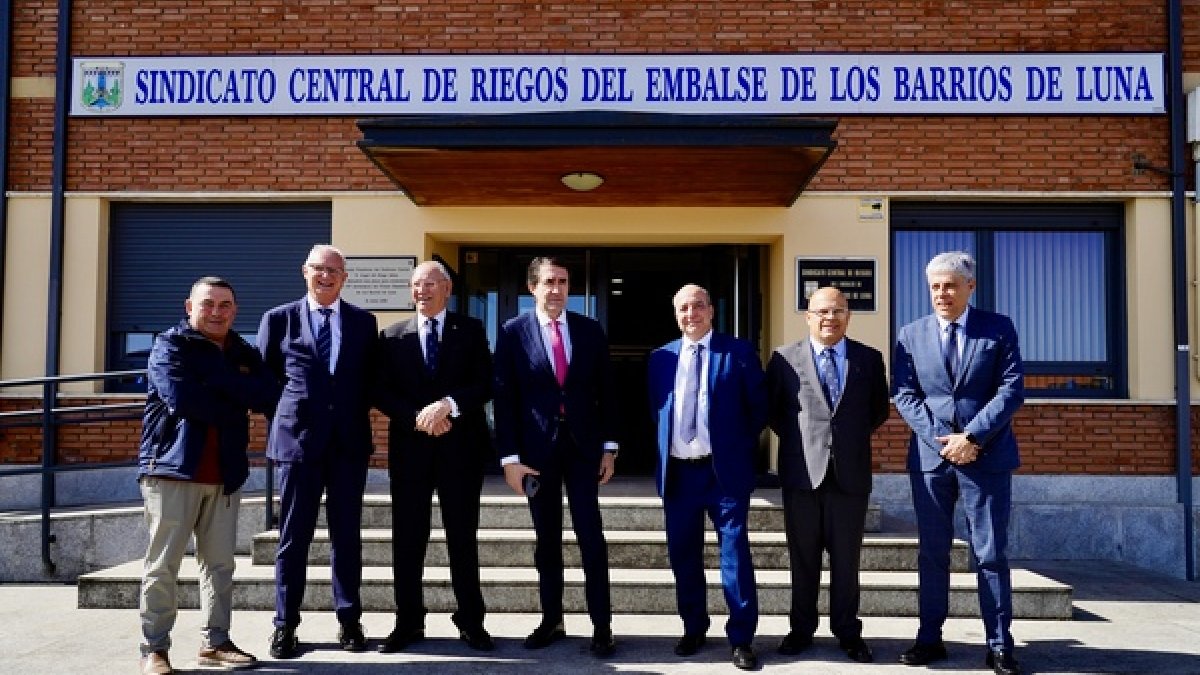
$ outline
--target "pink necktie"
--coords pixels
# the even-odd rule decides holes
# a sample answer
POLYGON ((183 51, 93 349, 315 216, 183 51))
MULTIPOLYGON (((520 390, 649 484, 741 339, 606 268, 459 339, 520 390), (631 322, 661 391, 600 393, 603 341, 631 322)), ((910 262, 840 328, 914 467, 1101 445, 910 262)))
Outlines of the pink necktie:
POLYGON ((554 369, 557 380, 561 388, 565 385, 568 363, 560 329, 558 320, 552 320, 551 323, 552 330, 551 335, 551 345, 554 362, 554 369))

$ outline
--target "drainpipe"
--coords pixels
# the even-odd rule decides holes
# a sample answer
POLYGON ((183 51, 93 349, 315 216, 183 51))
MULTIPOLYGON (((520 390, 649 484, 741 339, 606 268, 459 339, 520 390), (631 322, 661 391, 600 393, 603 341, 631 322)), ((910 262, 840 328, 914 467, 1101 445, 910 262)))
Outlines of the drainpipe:
MULTIPOLYGON (((48 267, 45 375, 50 378, 59 374, 62 301, 62 286, 65 228, 65 187, 67 135, 67 115, 69 110, 71 62, 69 49, 72 8, 71 0, 59 0, 56 54, 56 89, 53 134, 51 235, 48 267)), ((56 462, 56 428, 51 411, 56 407, 58 383, 50 380, 43 387, 43 490, 42 495, 43 563, 48 573, 53 573, 55 567, 49 556, 49 547, 54 537, 49 532, 49 508, 56 503, 54 474, 52 470, 56 462)))
POLYGON ((13 33, 12 25, 13 5, 12 0, 0 0, 0 37, 4 46, 0 51, 0 330, 3 326, 3 310, 4 278, 6 269, 7 217, 7 188, 9 157, 9 109, 11 100, 12 58, 11 49, 13 33))
POLYGON ((1187 230, 1185 206, 1187 201, 1186 188, 1186 100, 1183 94, 1183 42, 1181 0, 1168 0, 1168 43, 1170 146, 1170 173, 1172 189, 1172 262, 1173 277, 1172 292, 1175 352, 1177 492, 1183 508, 1185 572, 1188 581, 1196 581, 1196 569, 1193 512, 1190 407, 1190 342, 1188 330, 1187 230))

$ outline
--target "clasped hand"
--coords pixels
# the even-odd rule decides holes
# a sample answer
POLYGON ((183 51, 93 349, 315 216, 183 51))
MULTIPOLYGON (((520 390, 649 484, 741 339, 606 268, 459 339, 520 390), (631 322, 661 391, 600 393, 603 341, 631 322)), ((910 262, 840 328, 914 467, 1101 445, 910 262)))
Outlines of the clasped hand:
POLYGON ((970 441, 965 433, 956 433, 937 437, 938 441, 942 443, 943 447, 940 452, 940 456, 955 465, 967 464, 976 460, 981 450, 980 446, 970 441))
POLYGON ((416 429, 435 437, 445 434, 453 427, 450 419, 451 407, 443 398, 427 405, 418 412, 415 423, 416 429))

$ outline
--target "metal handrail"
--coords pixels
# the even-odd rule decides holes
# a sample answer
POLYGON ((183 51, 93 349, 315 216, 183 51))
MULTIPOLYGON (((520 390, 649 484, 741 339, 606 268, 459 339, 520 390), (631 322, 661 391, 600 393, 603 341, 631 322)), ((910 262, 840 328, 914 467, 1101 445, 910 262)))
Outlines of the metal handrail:
POLYGON ((84 413, 107 412, 143 407, 145 403, 108 404, 80 406, 47 406, 48 401, 57 401, 59 383, 95 381, 124 377, 145 375, 146 370, 124 370, 107 372, 25 378, 0 381, 0 389, 12 387, 39 385, 43 386, 43 404, 42 409, 0 412, 0 419, 37 418, 26 422, 17 421, 2 425, 7 428, 23 426, 40 426, 42 430, 42 466, 13 469, 0 469, 0 477, 18 475, 39 474, 43 477, 40 499, 41 525, 41 551, 44 572, 53 575, 57 568, 50 556, 50 545, 57 540, 50 530, 50 509, 56 501, 54 476, 62 472, 134 466, 137 461, 71 464, 63 466, 56 465, 56 434, 58 427, 64 424, 84 424, 122 419, 137 419, 131 416, 114 417, 110 415, 63 418, 64 413, 80 412, 84 413))

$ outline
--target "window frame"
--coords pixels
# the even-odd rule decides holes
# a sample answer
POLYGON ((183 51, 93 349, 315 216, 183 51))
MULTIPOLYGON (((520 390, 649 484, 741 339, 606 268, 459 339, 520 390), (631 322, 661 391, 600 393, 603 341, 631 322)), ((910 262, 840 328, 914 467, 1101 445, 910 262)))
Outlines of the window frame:
MULTIPOLYGON (((1109 356, 1103 374, 1112 380, 1111 389, 1069 388, 1036 388, 1026 384, 1026 395, 1034 398, 1128 399, 1128 336, 1125 252, 1125 208, 1120 202, 1063 203, 911 202, 893 202, 890 206, 889 255, 891 271, 889 293, 890 308, 898 307, 899 274, 924 273, 920 270, 900 270, 897 266, 897 236, 902 232, 923 231, 971 233, 976 242, 977 286, 971 306, 992 310, 996 302, 995 234, 1003 232, 1094 232, 1104 235, 1104 262, 1111 285, 1105 300, 1108 317, 1105 349, 1109 356)), ((1026 376, 1054 375, 1081 371, 1102 362, 1086 361, 1038 361, 1024 360, 1026 376)), ((893 344, 899 329, 896 313, 892 310, 890 322, 893 344)))

